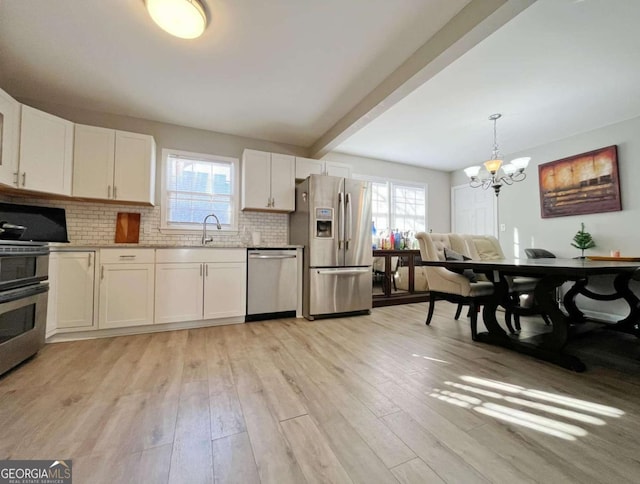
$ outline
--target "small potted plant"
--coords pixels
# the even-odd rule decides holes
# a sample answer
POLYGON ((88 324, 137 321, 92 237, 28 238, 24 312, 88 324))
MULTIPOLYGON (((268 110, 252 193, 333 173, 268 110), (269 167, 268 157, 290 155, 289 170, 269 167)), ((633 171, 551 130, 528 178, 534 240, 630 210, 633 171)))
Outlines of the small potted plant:
POLYGON ((585 259, 584 252, 586 249, 590 249, 596 246, 590 233, 584 231, 584 227, 585 229, 584 223, 581 223, 581 229, 577 232, 573 238, 572 246, 581 250, 581 254, 580 258, 585 259))

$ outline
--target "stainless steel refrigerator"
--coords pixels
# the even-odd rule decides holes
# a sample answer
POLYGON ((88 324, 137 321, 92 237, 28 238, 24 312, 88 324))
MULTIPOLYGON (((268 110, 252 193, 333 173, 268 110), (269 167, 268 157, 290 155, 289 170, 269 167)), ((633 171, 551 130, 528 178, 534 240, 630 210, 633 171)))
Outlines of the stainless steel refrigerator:
POLYGON ((308 319, 342 313, 369 312, 372 306, 372 269, 371 186, 369 182, 322 175, 313 175, 296 185, 296 210, 290 217, 290 240, 292 244, 304 245, 303 268, 303 316, 308 319))

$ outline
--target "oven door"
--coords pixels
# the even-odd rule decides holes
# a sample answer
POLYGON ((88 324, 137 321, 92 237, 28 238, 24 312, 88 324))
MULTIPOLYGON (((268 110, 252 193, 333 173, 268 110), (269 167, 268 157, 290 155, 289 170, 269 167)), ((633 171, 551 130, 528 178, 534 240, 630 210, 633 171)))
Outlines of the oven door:
POLYGON ((48 283, 40 283, 29 286, 0 292, 0 375, 36 353, 44 345, 46 320, 48 283))
POLYGON ((41 250, 47 254, 28 253, 3 254, 0 258, 0 291, 4 291, 9 289, 36 284, 47 279, 48 275, 48 265, 49 261, 48 248, 41 250))

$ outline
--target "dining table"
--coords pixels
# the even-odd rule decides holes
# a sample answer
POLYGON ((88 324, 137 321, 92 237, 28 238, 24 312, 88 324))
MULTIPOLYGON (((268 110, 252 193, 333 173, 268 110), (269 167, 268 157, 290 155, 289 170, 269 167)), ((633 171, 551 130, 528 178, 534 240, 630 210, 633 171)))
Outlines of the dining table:
POLYGON ((567 353, 564 349, 571 336, 594 328, 586 323, 592 322, 578 307, 575 300, 578 295, 601 301, 625 300, 629 307, 629 314, 621 320, 612 323, 598 322, 606 324, 606 328, 632 334, 640 338, 640 300, 630 286, 630 280, 640 280, 640 260, 591 260, 587 258, 548 258, 544 259, 514 259, 447 261, 423 261, 422 265, 439 266, 458 272, 464 269, 471 269, 476 273, 485 274, 494 285, 494 292, 482 308, 482 316, 486 331, 477 334, 476 341, 500 346, 544 360, 578 372, 584 371, 587 366, 577 357, 567 353), (499 305, 519 315, 545 314, 551 323, 549 330, 540 334, 523 337, 520 333, 510 334, 502 328, 495 314, 499 305), (531 277, 537 279, 534 290, 534 308, 522 308, 509 295, 509 277, 531 277), (589 288, 588 283, 590 276, 614 275, 612 292, 602 293, 589 288), (573 283, 562 299, 563 311, 556 296, 558 288, 567 282, 573 283))

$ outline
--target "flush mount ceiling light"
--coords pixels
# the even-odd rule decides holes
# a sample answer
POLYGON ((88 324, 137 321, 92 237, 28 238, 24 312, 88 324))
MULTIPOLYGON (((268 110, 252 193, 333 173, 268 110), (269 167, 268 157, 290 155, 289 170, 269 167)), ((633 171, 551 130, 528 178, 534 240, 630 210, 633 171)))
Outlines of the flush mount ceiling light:
POLYGON ((145 0, 147 9, 152 19, 164 30, 170 34, 183 39, 191 39, 199 37, 204 31, 206 26, 207 20, 205 12, 202 6, 198 0, 145 0))
POLYGON ((524 171, 530 161, 530 157, 517 158, 504 166, 499 153, 497 139, 496 122, 502 115, 498 113, 490 115, 488 119, 493 122, 494 141, 491 159, 484 163, 485 172, 480 173, 482 167, 478 166, 469 167, 464 169, 465 173, 470 179, 469 183, 471 187, 476 188, 481 187, 485 189, 492 187, 497 197, 503 184, 511 185, 515 182, 523 181, 526 177, 524 171))

